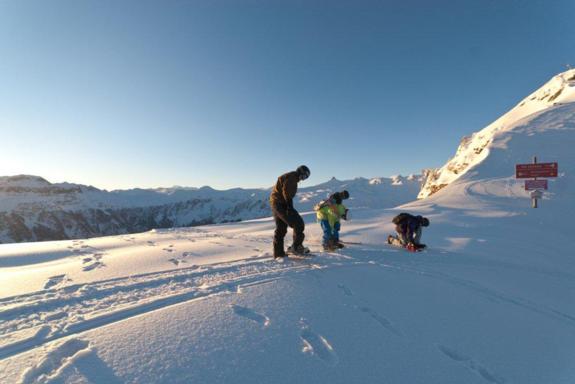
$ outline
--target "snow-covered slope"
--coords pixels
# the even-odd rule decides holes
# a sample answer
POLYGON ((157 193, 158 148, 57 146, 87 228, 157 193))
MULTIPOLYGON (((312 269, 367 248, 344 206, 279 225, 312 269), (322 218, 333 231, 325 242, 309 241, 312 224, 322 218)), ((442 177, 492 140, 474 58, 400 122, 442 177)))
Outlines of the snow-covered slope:
MULTIPOLYGON (((575 260, 566 250, 574 245, 568 228, 540 235, 563 206, 547 200, 544 209, 533 212, 522 198, 506 209, 503 198, 463 192, 457 199, 424 205, 422 201, 400 208, 430 216, 432 223, 423 236, 431 248, 424 253, 408 254, 385 245, 385 236, 392 231, 391 219, 399 210, 356 209, 354 221, 343 224, 343 239, 356 243, 338 253, 320 253, 308 260, 273 261, 270 256, 273 222, 269 219, 230 224, 149 232, 141 234, 71 241, 0 245, 0 320, 0 381, 10 383, 294 383, 336 383, 367 382, 468 384, 499 383, 571 383, 575 378, 572 358, 575 351, 575 260)), ((320 243, 320 229, 307 214, 306 243, 317 251, 320 243)))
MULTIPOLYGON (((426 176, 426 181, 418 196, 420 198, 424 198, 433 194, 459 178, 489 156, 490 151, 507 138, 511 137, 516 129, 521 129, 526 121, 530 121, 533 114, 570 103, 575 101, 575 68, 554 77, 546 84, 523 100, 515 107, 494 122, 483 129, 462 140, 454 157, 447 162, 444 166, 436 170, 429 170, 426 176)), ((517 163, 526 163, 531 162, 532 157, 538 153, 542 156, 541 161, 551 161, 550 157, 554 155, 552 149, 539 146, 538 150, 528 153, 522 153, 522 157, 516 156, 517 163)), ((533 137, 532 143, 536 143, 537 138, 533 137)))
MULTIPOLYGON (((0 245, 0 383, 282 383, 539 384, 566 384, 575 382, 575 256, 575 240, 570 223, 575 211, 575 150, 575 102, 547 107, 510 124, 507 131, 494 135, 484 158, 432 196, 393 209, 353 208, 352 221, 342 223, 342 239, 350 245, 337 253, 320 253, 321 232, 311 213, 306 215, 306 243, 317 253, 311 259, 275 261, 270 256, 274 222, 269 218, 228 224, 150 231, 145 233, 82 240, 0 245), (560 172, 538 209, 533 209, 520 181, 513 179, 514 163, 537 154, 541 161, 559 161, 560 172), (423 214, 432 220, 422 239, 430 246, 422 253, 408 253, 386 245, 386 236, 394 230, 390 219, 401 210, 423 214)), ((324 187, 314 191, 321 196, 324 187)))
MULTIPOLYGON (((83 238, 98 236, 141 232, 156 228, 167 228, 236 221, 270 216, 268 201, 269 189, 243 189, 239 188, 221 191, 209 187, 195 188, 169 188, 150 190, 139 189, 109 192, 86 186, 66 183, 52 184, 40 177, 23 175, 10 177, 0 177, 0 243, 83 238)), ((311 210, 314 204, 336 190, 348 189, 352 197, 348 204, 352 207, 360 206, 376 208, 389 207, 410 201, 418 194, 422 178, 414 176, 406 177, 396 176, 392 178, 379 178, 370 180, 362 178, 347 181, 331 180, 318 186, 301 188, 297 206, 303 210, 311 210)))

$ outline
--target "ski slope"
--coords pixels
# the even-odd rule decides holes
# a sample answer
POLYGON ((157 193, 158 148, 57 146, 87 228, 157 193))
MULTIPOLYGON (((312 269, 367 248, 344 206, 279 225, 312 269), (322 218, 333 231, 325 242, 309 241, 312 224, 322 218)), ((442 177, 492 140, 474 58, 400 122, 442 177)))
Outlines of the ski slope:
POLYGON ((575 171, 575 103, 563 103, 526 115, 492 136, 486 156, 431 196, 393 209, 354 208, 351 221, 342 223, 342 239, 350 243, 346 249, 332 253, 320 252, 321 231, 312 214, 306 213, 306 243, 316 253, 313 258, 274 261, 270 255, 274 224, 270 218, 236 223, 69 241, 0 245, 0 383, 425 383, 530 384, 575 382, 575 243, 570 222, 575 212, 573 175, 575 171), (514 164, 528 161, 535 154, 543 161, 559 161, 559 177, 551 182, 539 209, 532 209, 522 182, 514 179, 514 164), (420 253, 408 253, 384 243, 392 229, 391 218, 402 210, 422 214, 432 220, 422 239, 430 248, 420 253))

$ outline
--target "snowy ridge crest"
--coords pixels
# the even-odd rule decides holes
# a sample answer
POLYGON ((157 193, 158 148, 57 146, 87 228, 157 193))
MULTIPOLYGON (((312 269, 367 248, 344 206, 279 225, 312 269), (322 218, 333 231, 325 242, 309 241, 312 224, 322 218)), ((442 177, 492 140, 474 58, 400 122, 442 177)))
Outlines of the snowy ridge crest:
POLYGON ((424 171, 425 182, 418 196, 421 199, 432 195, 452 183, 487 158, 494 141, 497 136, 510 131, 517 127, 520 121, 544 110, 575 102, 575 68, 555 76, 547 83, 524 99, 515 107, 484 129, 462 139, 455 155, 441 168, 424 171))

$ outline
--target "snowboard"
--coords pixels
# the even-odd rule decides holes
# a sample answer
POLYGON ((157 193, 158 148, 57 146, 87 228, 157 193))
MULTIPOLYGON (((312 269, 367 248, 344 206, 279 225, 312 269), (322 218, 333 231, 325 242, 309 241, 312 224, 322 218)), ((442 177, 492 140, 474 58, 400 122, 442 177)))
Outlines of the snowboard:
POLYGON ((397 238, 390 235, 388 239, 388 245, 389 245, 396 248, 404 249, 405 251, 414 253, 415 252, 420 252, 426 249, 427 248, 424 244, 422 247, 413 248, 406 246, 402 245, 397 238), (392 241, 390 242, 389 240, 391 237, 392 241))
POLYGON ((287 259, 305 259, 310 258, 315 256, 315 254, 310 251, 307 247, 307 252, 303 254, 295 253, 288 247, 287 251, 286 252, 287 257, 280 258, 276 258, 276 260, 287 259))
POLYGON ((283 257, 274 258, 274 261, 281 263, 292 261, 304 261, 313 259, 316 255, 310 252, 303 255, 295 254, 291 253, 287 253, 287 256, 283 257))
POLYGON ((342 241, 340 242, 347 246, 348 245, 363 245, 363 243, 361 242, 344 241, 342 241))
POLYGON ((305 252, 303 253, 294 253, 291 248, 291 246, 287 248, 286 253, 287 255, 292 256, 304 256, 310 254, 311 254, 311 252, 309 248, 305 247, 305 252))
POLYGON ((391 244, 387 244, 390 246, 396 248, 401 249, 407 252, 414 253, 420 252, 424 251, 427 247, 425 247, 414 249, 410 249, 402 245, 391 244))

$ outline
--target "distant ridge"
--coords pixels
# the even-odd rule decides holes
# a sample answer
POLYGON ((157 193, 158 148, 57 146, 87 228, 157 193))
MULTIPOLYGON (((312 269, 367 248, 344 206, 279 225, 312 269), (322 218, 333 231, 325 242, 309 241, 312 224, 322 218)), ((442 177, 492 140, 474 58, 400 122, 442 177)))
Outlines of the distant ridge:
MULTIPOLYGON (((72 239, 141 232, 156 228, 180 227, 239 221, 270 216, 268 201, 269 189, 247 189, 237 188, 219 191, 207 186, 199 188, 181 187, 106 191, 90 186, 67 183, 51 183, 40 176, 26 175, 0 177, 0 243, 72 239)), ((314 204, 337 190, 347 189, 353 197, 347 202, 350 207, 384 208, 391 207, 414 200, 421 187, 422 176, 411 175, 407 177, 397 176, 390 178, 359 178, 341 181, 334 178, 317 186, 301 188, 296 203, 299 210, 310 211, 314 204)))

